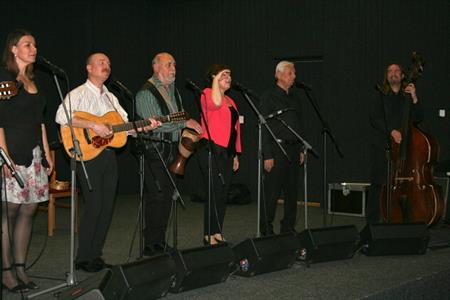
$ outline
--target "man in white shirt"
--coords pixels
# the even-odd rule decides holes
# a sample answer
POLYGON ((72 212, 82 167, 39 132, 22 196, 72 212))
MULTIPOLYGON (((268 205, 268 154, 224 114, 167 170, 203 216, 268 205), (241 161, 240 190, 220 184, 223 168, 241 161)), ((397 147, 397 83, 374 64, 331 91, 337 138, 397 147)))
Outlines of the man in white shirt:
MULTIPOLYGON (((101 257, 108 229, 112 217, 118 177, 117 162, 115 156, 115 152, 107 148, 98 155, 85 163, 93 191, 89 191, 81 165, 77 166, 77 174, 83 195, 84 203, 84 208, 80 224, 78 249, 75 264, 76 269, 81 269, 87 272, 96 272, 108 266, 101 257)), ((104 53, 95 53, 88 56, 86 68, 88 79, 85 83, 71 91, 64 100, 67 108, 72 118, 73 127, 92 129, 99 137, 106 137, 113 134, 112 128, 104 124, 73 116, 73 112, 80 111, 87 112, 97 116, 101 116, 110 111, 116 111, 122 118, 124 122, 128 122, 127 113, 120 105, 117 98, 103 85, 111 73, 110 60, 104 53)), ((63 106, 59 105, 55 120, 58 124, 64 125, 68 123, 63 106)), ((155 120, 150 119, 151 123, 145 130, 150 130, 160 125, 155 120)))

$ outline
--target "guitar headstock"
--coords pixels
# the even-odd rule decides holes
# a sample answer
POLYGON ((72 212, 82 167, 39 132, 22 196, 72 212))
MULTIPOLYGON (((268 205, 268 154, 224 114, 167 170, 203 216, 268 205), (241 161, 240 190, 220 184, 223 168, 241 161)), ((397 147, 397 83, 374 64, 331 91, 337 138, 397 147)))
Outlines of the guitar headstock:
POLYGON ((182 112, 178 112, 172 113, 168 115, 164 116, 159 116, 155 117, 156 120, 161 122, 162 123, 172 122, 175 123, 185 121, 189 119, 190 117, 188 113, 183 111, 182 112))
POLYGON ((17 95, 18 91, 17 84, 13 81, 4 81, 0 82, 0 100, 5 100, 17 95))

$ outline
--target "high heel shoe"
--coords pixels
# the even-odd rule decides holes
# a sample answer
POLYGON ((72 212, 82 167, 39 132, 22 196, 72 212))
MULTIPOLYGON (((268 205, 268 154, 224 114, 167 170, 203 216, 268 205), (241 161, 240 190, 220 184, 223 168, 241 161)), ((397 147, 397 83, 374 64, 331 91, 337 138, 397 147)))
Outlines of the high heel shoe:
POLYGON ((20 285, 21 285, 25 287, 30 290, 37 289, 39 289, 39 286, 32 281, 30 281, 27 283, 24 282, 20 279, 18 279, 19 286, 20 285))
MULTIPOLYGON (((18 283, 23 286, 30 290, 38 289, 40 287, 37 284, 30 280, 30 281, 26 283, 22 280, 19 277, 18 279, 18 283)), ((25 270, 25 264, 23 263, 17 263, 13 264, 16 268, 19 267, 23 267, 25 270)))
POLYGON ((219 242, 212 236, 211 235, 208 239, 208 237, 204 237, 202 241, 205 246, 217 245, 219 242))
MULTIPOLYGON (((23 284, 19 283, 15 286, 11 288, 7 287, 4 283, 2 283, 2 287, 9 291, 9 292, 14 293, 24 293, 29 291, 29 289, 25 286, 23 284)), ((9 268, 3 268, 2 271, 12 271, 12 267, 7 267, 9 268)))
POLYGON ((220 235, 220 238, 218 238, 215 236, 213 236, 214 240, 218 243, 216 244, 228 244, 228 243, 223 237, 223 235, 220 235))

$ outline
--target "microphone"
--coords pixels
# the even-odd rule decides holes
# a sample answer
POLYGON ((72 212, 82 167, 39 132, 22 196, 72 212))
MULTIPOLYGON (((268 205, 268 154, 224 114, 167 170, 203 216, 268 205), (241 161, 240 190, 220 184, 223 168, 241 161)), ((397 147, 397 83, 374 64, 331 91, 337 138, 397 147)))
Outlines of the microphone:
POLYGON ((280 115, 289 110, 292 110, 292 108, 284 108, 286 109, 282 109, 274 112, 264 117, 266 119, 270 119, 279 115, 280 115))
POLYGON ((133 95, 132 93, 127 87, 114 77, 112 77, 111 80, 112 84, 116 85, 118 87, 127 93, 128 95, 132 97, 133 95))
POLYGON ((246 87, 240 83, 238 82, 234 82, 233 80, 232 84, 232 88, 233 88, 244 93, 246 93, 257 98, 259 98, 257 94, 250 89, 246 87))
POLYGON ((38 64, 46 68, 56 75, 60 75, 65 76, 65 74, 66 74, 64 70, 51 62, 44 57, 42 56, 38 56, 36 61, 37 63, 38 64))
POLYGON ((15 167, 4 150, 4 149, 0 147, 0 161, 2 161, 6 164, 14 178, 15 178, 20 187, 23 188, 24 186, 24 180, 21 175, 21 174, 16 171, 15 167))
POLYGON ((250 90, 238 82, 236 82, 232 81, 232 88, 233 88, 237 90, 246 92, 250 90))
POLYGON ((307 91, 312 91, 312 87, 304 82, 302 81, 297 81, 293 84, 298 88, 303 89, 307 91))
POLYGON ((203 90, 199 87, 191 80, 188 78, 186 78, 186 81, 190 87, 191 87, 195 90, 199 92, 200 94, 204 94, 203 90))

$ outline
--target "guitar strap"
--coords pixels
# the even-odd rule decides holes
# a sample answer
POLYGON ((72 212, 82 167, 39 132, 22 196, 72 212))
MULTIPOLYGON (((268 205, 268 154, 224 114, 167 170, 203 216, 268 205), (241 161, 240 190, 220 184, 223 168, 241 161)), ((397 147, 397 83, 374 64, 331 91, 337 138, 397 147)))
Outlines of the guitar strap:
MULTIPOLYGON (((148 89, 154 96, 157 100, 161 110, 162 115, 166 115, 170 114, 170 112, 167 103, 164 98, 156 87, 151 81, 147 81, 144 85, 142 89, 148 89)), ((182 106, 181 99, 178 89, 175 88, 175 98, 177 107, 177 111, 181 111, 183 108, 182 106)))

